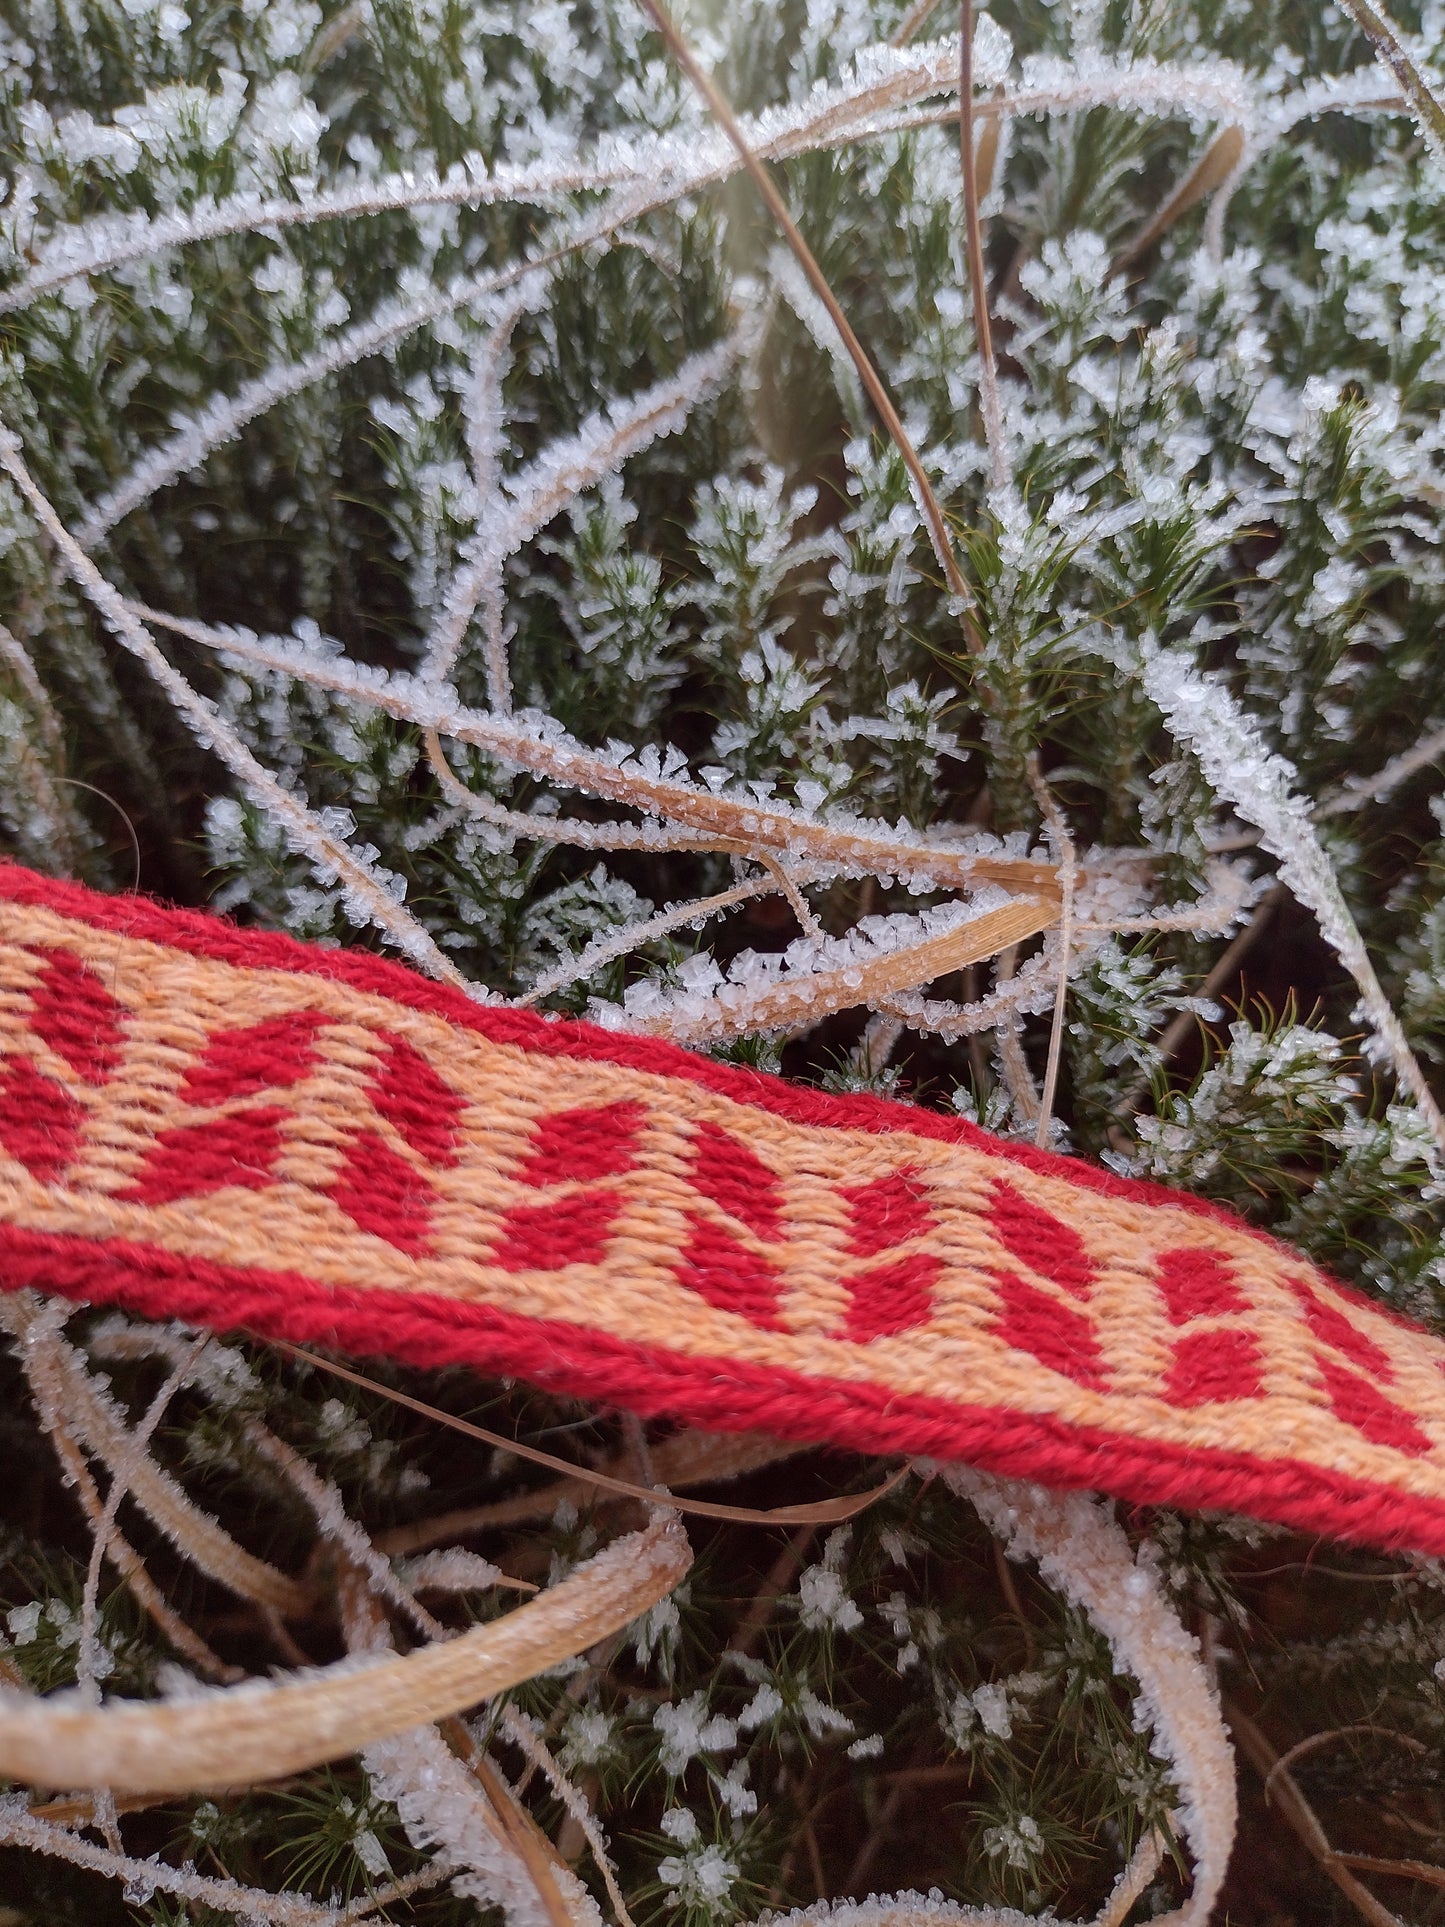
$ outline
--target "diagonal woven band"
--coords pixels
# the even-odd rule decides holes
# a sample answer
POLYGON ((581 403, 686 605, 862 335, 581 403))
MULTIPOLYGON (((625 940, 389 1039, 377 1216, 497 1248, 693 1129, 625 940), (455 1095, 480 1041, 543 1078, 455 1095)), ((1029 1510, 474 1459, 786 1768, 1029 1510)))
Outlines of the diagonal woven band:
POLYGON ((590 1026, 474 1004, 395 965, 45 880, 0 864, 0 1283, 433 1365, 463 1363, 650 1414, 879 1452, 921 1452, 1132 1500, 1227 1508, 1334 1535, 1445 1556, 1445 1345, 1333 1284, 1300 1256, 1197 1201, 1003 1143, 960 1122, 897 1104, 828 1097, 590 1026))

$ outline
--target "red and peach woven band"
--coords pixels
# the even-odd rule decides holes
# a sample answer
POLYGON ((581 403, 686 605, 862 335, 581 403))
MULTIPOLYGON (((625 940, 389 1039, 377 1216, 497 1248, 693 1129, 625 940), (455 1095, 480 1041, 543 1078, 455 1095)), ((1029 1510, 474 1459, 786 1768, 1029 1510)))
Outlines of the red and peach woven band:
POLYGON ((927 1454, 1133 1500, 1236 1510, 1322 1533, 1445 1556, 1445 1344, 1334 1285, 1301 1257, 1198 1202, 996 1140, 964 1124, 904 1105, 826 1097, 649 1042, 471 1001, 391 964, 53 882, 0 864, 0 1282, 207 1324, 510 1376, 641 1412, 883 1453, 927 1454))

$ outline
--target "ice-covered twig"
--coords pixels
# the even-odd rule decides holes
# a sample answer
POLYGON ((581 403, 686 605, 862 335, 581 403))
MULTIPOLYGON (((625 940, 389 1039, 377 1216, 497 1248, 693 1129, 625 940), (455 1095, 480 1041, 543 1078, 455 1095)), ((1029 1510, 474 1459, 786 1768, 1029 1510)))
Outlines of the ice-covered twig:
POLYGON ((1316 805, 1314 815, 1317 820, 1350 813, 1372 802, 1383 802, 1399 786, 1421 770, 1445 762, 1445 727, 1431 728, 1414 746, 1388 762, 1372 776, 1355 776, 1342 783, 1337 791, 1316 805))
POLYGON ((312 1900, 294 1891, 273 1892, 250 1887, 234 1880, 199 1874, 193 1866, 176 1868, 157 1856, 140 1859, 95 1844, 69 1828, 38 1818, 27 1810, 23 1795, 0 1796, 0 1844, 44 1854, 125 1884, 128 1896, 138 1905, 142 1896, 165 1894, 231 1915, 246 1923, 265 1923, 267 1927, 338 1927, 363 1915, 312 1900))
POLYGON ((1383 7, 1368 0, 1338 0, 1342 9, 1366 37, 1379 61, 1395 79, 1427 144, 1438 160, 1445 162, 1445 105, 1420 67, 1411 56, 1399 31, 1383 7))
MULTIPOLYGON (((197 1508, 176 1480, 148 1454, 135 1460, 128 1478, 129 1496, 192 1564, 237 1595, 290 1617, 305 1613, 312 1603, 311 1588, 246 1551, 209 1515, 197 1508)), ((0 1294, 0 1322, 24 1341, 42 1341, 57 1400, 78 1440, 114 1472, 128 1455, 130 1429, 111 1392, 86 1370, 79 1356, 59 1333, 44 1334, 39 1302, 24 1292, 0 1294)))
POLYGON ((746 847, 734 841, 663 828, 659 823, 592 823, 574 817, 513 810, 463 785, 448 764, 435 729, 428 729, 422 734, 428 761, 448 802, 517 838, 569 844, 578 848, 605 850, 644 849, 651 853, 683 851, 695 853, 728 851, 744 856, 746 847))
MULTIPOLYGON (((648 747, 637 753, 620 746, 599 753, 575 742, 553 719, 526 711, 503 719, 462 706, 450 691, 314 651, 292 638, 263 638, 243 629, 224 629, 129 603, 133 615, 219 652, 381 708, 391 715, 471 745, 518 769, 638 810, 666 825, 682 826, 724 848, 773 852, 791 862, 812 861, 833 866, 839 874, 888 876, 924 889, 971 888, 985 882, 1057 900, 1059 885, 1053 863, 1004 855, 998 842, 983 836, 950 841, 868 819, 831 818, 825 822, 780 801, 702 787, 682 779, 683 759, 648 747)), ((1128 852, 1114 853, 1109 862, 1132 860, 1128 852)))
MULTIPOLYGON (((639 187, 652 182, 655 190, 639 211, 649 212, 728 179, 741 164, 726 137, 688 129, 683 133, 608 138, 592 156, 489 168, 478 156, 449 170, 445 177, 407 172, 320 191, 298 182, 286 197, 260 197, 251 192, 160 214, 108 214, 66 226, 39 246, 39 258, 26 275, 0 293, 0 314, 23 308, 67 281, 100 273, 159 252, 225 236, 437 207, 476 207, 501 203, 554 205, 576 195, 614 190, 616 205, 634 201, 639 187)), ((934 44, 902 56, 888 47, 863 47, 854 58, 851 72, 836 85, 816 87, 803 101, 741 119, 749 140, 765 159, 784 159, 856 137, 909 102, 954 89, 957 65, 948 46, 934 44)), ((996 29, 980 47, 978 84, 996 85, 1006 73, 1011 47, 996 29)))
POLYGON ((423 1722, 447 1716, 516 1685, 618 1630, 667 1595, 691 1564, 691 1551, 673 1514, 612 1545, 553 1587, 506 1615, 448 1640, 358 1669, 348 1661, 304 1674, 245 1684, 178 1701, 111 1703, 98 1709, 63 1700, 31 1700, 0 1694, 0 1775, 25 1782, 151 1793, 176 1793, 253 1784, 337 1759, 423 1722))
POLYGON ((1128 1865, 1122 1870, 1110 1895, 1093 1927, 1123 1927, 1134 1906, 1154 1877, 1163 1861, 1166 1843, 1157 1828, 1151 1828, 1140 1841, 1128 1865))
POLYGON ((1267 748, 1255 724, 1220 680, 1201 673, 1183 652, 1160 650, 1145 659, 1140 672, 1143 686, 1177 740, 1193 749, 1211 786, 1261 831, 1261 845, 1278 859, 1280 879, 1315 916, 1323 936, 1337 954, 1359 989, 1361 1009, 1376 1039, 1379 1053, 1392 1067, 1401 1086, 1415 1099, 1441 1157, 1445 1159, 1445 1120, 1376 973, 1329 858, 1319 840, 1308 803, 1293 790, 1293 766, 1267 748))
POLYGON ((1220 1891, 1232 1848, 1238 1812, 1234 1761, 1215 1690, 1199 1658, 1197 1644, 1166 1601, 1158 1579, 1153 1551, 1147 1540, 1136 1555, 1104 1504, 1082 1493, 1062 1494, 951 1465, 937 1468, 945 1483, 976 1507, 1011 1559, 1036 1559, 1042 1576, 1085 1612, 1108 1641, 1118 1669, 1133 1676, 1140 1688, 1135 1721, 1152 1729, 1171 1764, 1181 1796, 1180 1823, 1195 1859, 1195 1890, 1183 1907, 1166 1917, 1176 1927, 1205 1927, 1220 1891))
POLYGON ((252 1449, 278 1470, 302 1498, 314 1515, 320 1534, 347 1558, 366 1578, 374 1593, 387 1601, 429 1639, 445 1638, 445 1629, 399 1581, 388 1560, 378 1552, 368 1535, 348 1514, 341 1494, 333 1482, 322 1478, 306 1459, 256 1418, 247 1420, 244 1433, 252 1449))
MULTIPOLYGON (((96 1532, 103 1514, 102 1500, 71 1421, 61 1375, 57 1369, 58 1327, 31 1293, 4 1294, 7 1301, 26 1303, 35 1315, 28 1328, 8 1327, 20 1337, 18 1355, 42 1426, 50 1438, 67 1483, 73 1488, 90 1529, 96 1532)), ((239 1677, 237 1669, 225 1663, 167 1602, 139 1555, 120 1531, 110 1531, 104 1551, 140 1605, 175 1649, 207 1678, 231 1682, 239 1677)))
POLYGON ((670 997, 649 982, 631 987, 622 1008, 594 1004, 592 1016, 615 1027, 636 1029, 690 1044, 716 1041, 760 1031, 789 1030, 859 1004, 878 1004, 1039 932, 1058 920, 1056 904, 1024 895, 970 910, 960 903, 946 912, 865 920, 843 939, 801 940, 783 954, 792 967, 783 974, 774 974, 780 959, 748 955, 734 963, 732 980, 670 997), (938 934, 922 934, 947 915, 953 926, 938 934))
POLYGON ((422 679, 440 682, 449 677, 478 603, 488 612, 483 642, 489 695, 494 710, 505 715, 512 707, 501 625, 502 570, 506 561, 582 492, 654 441, 681 429, 692 409, 721 385, 741 349, 743 336, 738 333, 688 359, 676 374, 593 415, 575 434, 550 445, 517 475, 505 478, 500 489, 480 503, 477 531, 464 547, 465 559, 449 583, 438 618, 426 643, 422 679))
MULTIPOLYGON (((559 1860, 460 1720, 448 1719, 442 1732, 428 1723, 379 1739, 364 1750, 361 1760, 374 1789, 395 1808, 413 1846, 433 1853, 448 1872, 454 1893, 501 1909, 508 1927, 601 1927, 600 1911, 575 1874, 559 1860)), ((348 1650, 357 1657, 391 1653, 391 1635, 362 1574, 346 1574, 339 1594, 348 1650)))
MULTIPOLYGON (((466 438, 477 504, 476 542, 485 543, 488 523, 497 511, 504 423, 502 390, 513 331, 525 313, 539 300, 546 284, 541 279, 514 292, 494 316, 489 334, 476 346, 471 359, 471 379, 462 397, 466 438)), ((507 657, 501 557, 476 579, 476 592, 470 608, 452 595, 447 596, 440 630, 434 631, 426 662, 426 673, 443 678, 448 676, 474 609, 480 607, 482 616, 483 656, 490 706, 504 712, 511 708, 510 670, 507 657)))
POLYGON ((211 701, 195 691, 166 659, 136 614, 81 548, 31 476, 16 436, 0 423, 0 463, 63 558, 66 569, 118 641, 144 664, 203 748, 213 750, 259 806, 280 823, 295 847, 307 856, 320 877, 342 882, 346 909, 358 922, 375 924, 426 973, 485 1001, 486 991, 468 982, 423 928, 344 840, 327 829, 311 810, 265 769, 211 701))
MULTIPOLYGON (((678 905, 619 930, 606 930, 587 944, 581 952, 540 976, 518 1002, 524 1006, 554 993, 571 983, 583 981, 604 965, 681 927, 694 927, 735 905, 779 892, 781 886, 775 876, 769 873, 709 897, 678 905)), ((805 881, 824 880, 830 873, 811 869, 803 876, 805 881)))
POLYGON ((24 645, 5 623, 0 622, 0 665, 12 675, 37 726, 47 752, 57 766, 62 762, 64 751, 64 734, 60 719, 24 645))
POLYGON ((733 963, 731 980, 670 995, 647 982, 627 990, 623 1008, 593 1003, 593 1017, 625 1029, 638 1029, 685 1044, 711 1043, 757 1031, 791 1031, 860 1004, 884 1006, 900 993, 988 957, 1058 922, 1058 906, 1035 896, 1015 896, 981 906, 954 905, 916 917, 866 917, 846 937, 796 941, 778 958, 747 953, 733 963), (779 976, 775 968, 785 960, 791 966, 779 976), (951 926, 933 936, 941 920, 951 926))
POLYGON ((501 1725, 507 1736, 533 1767, 541 1771, 564 1808, 583 1835, 608 1895, 619 1927, 635 1927, 631 1914, 619 1885, 608 1848, 608 1843, 583 1792, 565 1772, 541 1736, 522 1715, 509 1707, 503 1710, 501 1725))
POLYGON ((210 1342, 208 1334, 192 1341, 187 1355, 166 1377, 128 1437, 124 1449, 111 1465, 111 1480, 106 1499, 92 1536, 92 1546, 82 1593, 76 1672, 78 1689, 92 1704, 99 1701, 98 1666, 100 1655, 97 1619, 102 1568, 118 1522, 119 1508, 142 1461, 149 1460, 149 1442, 176 1393, 185 1385, 202 1350, 210 1342))

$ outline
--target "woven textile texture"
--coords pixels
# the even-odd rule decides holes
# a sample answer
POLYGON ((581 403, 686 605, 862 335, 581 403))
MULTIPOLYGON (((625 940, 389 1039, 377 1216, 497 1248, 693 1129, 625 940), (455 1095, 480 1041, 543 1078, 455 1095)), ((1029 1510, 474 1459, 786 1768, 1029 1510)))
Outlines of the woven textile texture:
POLYGON ((1197 1201, 995 1140, 966 1124, 902 1105, 824 1096, 658 1044, 470 1001, 392 964, 64 885, 0 864, 0 1283, 430 1365, 463 1363, 637 1411, 882 1453, 923 1453, 1138 1501, 1227 1508, 1338 1536, 1445 1556, 1445 1345, 1329 1281, 1300 1256, 1197 1201))

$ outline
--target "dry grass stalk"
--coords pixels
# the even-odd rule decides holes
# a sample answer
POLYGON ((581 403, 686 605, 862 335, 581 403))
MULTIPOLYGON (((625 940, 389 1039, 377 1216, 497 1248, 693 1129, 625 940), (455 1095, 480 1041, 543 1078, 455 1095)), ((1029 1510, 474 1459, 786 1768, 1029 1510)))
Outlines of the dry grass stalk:
POLYGON ((1011 475, 1006 449, 989 310, 987 282, 980 213, 979 172, 974 123, 974 83, 973 68, 974 0, 960 0, 959 61, 959 134, 969 288, 972 302, 976 350, 979 360, 979 398, 993 487, 998 491, 1009 487, 1011 475))
POLYGON ((974 1505, 1012 1559, 1036 1558, 1042 1576, 1083 1609, 1108 1641, 1119 1671, 1133 1676, 1140 1686, 1140 1706, 1172 1768, 1181 1795, 1180 1822, 1195 1857, 1195 1890, 1182 1908, 1164 1917, 1175 1927, 1205 1927, 1218 1898, 1234 1842, 1237 1814, 1234 1760, 1214 1686, 1200 1661, 1197 1643, 1186 1631, 1158 1584, 1146 1551, 1139 1559, 1108 1511, 1083 1493, 1051 1493, 1039 1486, 994 1478, 957 1465, 937 1467, 943 1481, 974 1505))
POLYGON ((438 1723, 441 1735, 477 1782, 498 1825, 501 1839, 526 1869, 551 1927, 574 1927, 573 1919, 560 1890, 557 1874, 569 1872, 546 1835, 514 1795, 508 1784, 476 1744, 463 1721, 453 1718, 438 1723))
POLYGON ((101 1709, 0 1699, 0 1773, 24 1783, 112 1788, 122 1793, 185 1793, 255 1784, 340 1758, 424 1722, 443 1718, 517 1685, 613 1633, 666 1596, 691 1565, 691 1551, 676 1515, 668 1513, 605 1550, 551 1589, 496 1621, 401 1657, 383 1658, 361 1671, 348 1662, 274 1684, 257 1681, 188 1701, 111 1704, 101 1709))
POLYGON ((1078 871, 1075 847, 1058 804, 1042 772, 1037 752, 1031 752, 1027 762, 1029 780, 1045 821, 1058 865, 1062 889, 1058 951, 1058 974, 1045 1076, 1040 1098, 1036 1134, 1037 1148, 1047 1148, 1060 1070, 1063 1032, 1072 950, 1075 890, 1078 871))
MULTIPOLYGON (((476 1533, 551 1518, 560 1503, 585 1503, 599 1488, 584 1472, 483 1505, 451 1511, 382 1532, 373 1539, 377 1550, 391 1559, 476 1533)), ((671 1491, 691 1485, 726 1481, 797 1455, 807 1448, 758 1433, 722 1435, 686 1430, 651 1446, 652 1470, 657 1481, 671 1491)), ((609 1461, 598 1470, 622 1484, 629 1457, 609 1461)))
MULTIPOLYGON (((600 1915, 589 1894, 565 1864, 461 1720, 451 1715, 432 1726, 421 1726, 372 1743, 361 1756, 374 1787, 394 1805, 414 1847, 436 1851, 436 1861, 451 1875, 454 1892, 500 1906, 512 1927, 600 1927, 600 1915)), ((358 1657, 392 1652, 391 1634, 366 1574, 351 1568, 344 1572, 340 1595, 343 1626, 349 1650, 358 1657)))
MULTIPOLYGON (((305 1616, 313 1604, 312 1588, 245 1550, 212 1517, 193 1504, 177 1481, 146 1452, 136 1459, 128 1473, 128 1495, 196 1567, 237 1595, 289 1617, 305 1616)), ((0 1297, 0 1323, 23 1340, 22 1363, 37 1343, 54 1379, 57 1410, 64 1413, 69 1430, 114 1473, 128 1456, 132 1436, 112 1398, 87 1371, 77 1352, 58 1334, 43 1331, 41 1303, 27 1292, 0 1297)))
POLYGON ((117 1529, 119 1508, 141 1463, 149 1461, 148 1444, 175 1395, 182 1389, 210 1338, 207 1334, 192 1342, 186 1357, 175 1365, 128 1438, 124 1452, 111 1467, 111 1480, 99 1521, 95 1524, 91 1554, 83 1588, 76 1682, 82 1695, 93 1702, 98 1702, 97 1665, 99 1654, 97 1620, 100 1582, 107 1549, 117 1529))
POLYGON ((507 1736, 523 1755, 529 1765, 542 1773, 586 1842, 608 1895, 619 1927, 635 1927, 609 1854, 607 1841, 585 1796, 563 1769, 542 1737, 525 1718, 509 1707, 503 1710, 502 1725, 507 1736))
POLYGON ((655 25, 671 53, 730 140, 847 351, 870 401, 908 471, 948 588, 961 604, 960 619, 970 651, 976 653, 984 646, 976 615, 976 599, 961 570, 946 520, 931 481, 879 373, 864 348, 780 192, 725 96, 703 69, 660 0, 639 0, 639 5, 655 25))
MULTIPOLYGON (((42 1426, 56 1451, 66 1481, 74 1490, 92 1532, 99 1531, 105 1507, 68 1415, 62 1344, 55 1326, 68 1308, 41 1308, 32 1293, 0 1294, 0 1319, 24 1309, 39 1314, 25 1333, 18 1354, 42 1426)), ((169 1604, 138 1553, 120 1531, 112 1530, 105 1541, 105 1554, 139 1604, 176 1651, 207 1678, 230 1684, 242 1677, 237 1669, 221 1659, 169 1604)))
POLYGON ((1425 1755, 1428 1751, 1424 1743, 1397 1729, 1368 1722, 1360 1722, 1311 1734, 1291 1747, 1275 1761, 1264 1781, 1264 1792, 1267 1803, 1271 1798, 1276 1776, 1292 1769, 1295 1763, 1309 1754, 1342 1738, 1362 1734, 1387 1738, 1402 1745, 1417 1757, 1425 1755))
MULTIPOLYGON (((657 1490, 609 1473, 571 1465, 547 1452, 491 1431, 382 1384, 346 1367, 283 1341, 272 1341, 279 1348, 341 1379, 480 1442, 565 1475, 567 1481, 636 1501, 652 1509, 660 1503, 657 1490)), ((893 1489, 906 1474, 906 1466, 869 1490, 830 1501, 762 1510, 678 1499, 667 1493, 665 1502, 672 1511, 740 1523, 774 1525, 845 1523, 893 1489)), ((773 1456, 783 1457, 789 1449, 776 1444, 773 1456)))
MULTIPOLYGON (((869 822, 841 825, 817 821, 801 810, 776 802, 748 801, 702 789, 673 776, 652 775, 634 763, 623 764, 548 732, 444 702, 435 690, 406 677, 369 679, 348 662, 308 654, 284 638, 262 639, 127 602, 133 616, 225 654, 378 707, 389 714, 477 747, 508 765, 644 813, 671 829, 677 826, 709 840, 707 846, 775 854, 790 862, 813 861, 850 875, 906 876, 922 887, 950 890, 990 883, 1057 899, 1061 889, 1053 863, 994 855, 869 822)), ((1146 852, 1109 852, 1110 867, 1147 867, 1153 860, 1146 852)), ((530 834, 547 834, 544 825, 533 825, 530 834)))
POLYGON ((1221 188, 1241 169, 1246 157, 1247 137, 1241 126, 1227 125, 1217 134, 1184 177, 1148 221, 1133 237, 1115 259, 1111 272, 1122 273, 1145 255, 1182 216, 1201 201, 1221 188))
POLYGON ((1416 1881, 1439 1888, 1445 1888, 1445 1870, 1440 1865, 1407 1858, 1385 1858, 1336 1850, 1335 1859, 1343 1867, 1416 1881))
POLYGON ((1370 1927, 1405 1927, 1397 1915, 1387 1908, 1352 1874, 1332 1846, 1308 1799, 1261 1729, 1233 1703, 1226 1708, 1229 1726, 1240 1749, 1269 1787, 1274 1805, 1331 1881, 1344 1893, 1370 1927))

